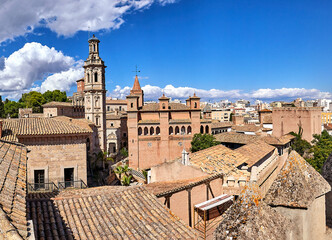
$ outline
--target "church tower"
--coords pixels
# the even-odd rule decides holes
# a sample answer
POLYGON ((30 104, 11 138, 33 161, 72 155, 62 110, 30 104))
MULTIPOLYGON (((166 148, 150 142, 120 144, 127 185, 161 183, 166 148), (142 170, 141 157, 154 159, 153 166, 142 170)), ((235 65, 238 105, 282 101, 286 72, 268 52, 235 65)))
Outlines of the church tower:
POLYGON ((93 122, 97 126, 98 130, 99 143, 101 150, 106 151, 106 101, 105 78, 105 69, 106 67, 103 60, 99 57, 99 39, 94 36, 88 40, 89 44, 89 55, 87 59, 84 63, 84 88, 85 114, 85 118, 93 122))

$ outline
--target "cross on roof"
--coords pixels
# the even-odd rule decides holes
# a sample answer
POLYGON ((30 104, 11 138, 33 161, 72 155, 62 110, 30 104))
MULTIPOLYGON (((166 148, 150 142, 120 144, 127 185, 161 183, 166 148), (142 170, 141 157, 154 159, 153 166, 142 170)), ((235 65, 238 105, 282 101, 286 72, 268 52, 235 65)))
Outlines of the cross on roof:
POLYGON ((137 75, 137 74, 141 71, 137 69, 139 68, 137 66, 136 64, 136 70, 132 72, 136 72, 136 77, 137 75))

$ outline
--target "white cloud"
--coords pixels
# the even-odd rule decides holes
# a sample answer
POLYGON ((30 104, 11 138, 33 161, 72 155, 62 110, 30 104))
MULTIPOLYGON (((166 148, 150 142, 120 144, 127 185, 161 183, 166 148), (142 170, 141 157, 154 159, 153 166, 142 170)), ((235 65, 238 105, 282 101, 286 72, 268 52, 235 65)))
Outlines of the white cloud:
MULTIPOLYGON (((163 88, 156 86, 146 85, 142 87, 146 99, 151 99, 155 100, 159 98, 164 92, 166 96, 174 98, 185 99, 195 94, 205 100, 212 99, 210 100, 233 99, 239 99, 243 98, 248 99, 257 99, 270 100, 279 99, 279 100, 291 98, 294 99, 299 97, 307 99, 332 98, 332 94, 328 92, 323 92, 319 90, 315 89, 293 88, 269 89, 260 89, 249 92, 245 92, 241 90, 231 90, 225 91, 217 89, 212 89, 208 90, 189 87, 175 87, 171 85, 168 85, 163 88)), ((117 98, 125 98, 130 92, 131 87, 127 86, 123 88, 118 86, 108 95, 117 98)))
POLYGON ((262 99, 270 99, 291 98, 295 98, 300 97, 305 99, 310 98, 310 99, 327 98, 332 98, 332 97, 331 93, 327 92, 323 92, 317 89, 294 88, 288 88, 272 89, 266 88, 268 89, 260 89, 253 91, 251 95, 253 98, 262 99))
POLYGON ((0 21, 3 25, 0 29, 0 43, 9 39, 13 40, 16 37, 33 32, 34 28, 41 26, 47 27, 59 35, 67 36, 71 36, 80 31, 93 31, 117 29, 124 23, 123 16, 127 13, 137 10, 141 10, 150 7, 153 3, 157 3, 164 5, 175 2, 175 0, 91 0, 56 0, 29 0, 27 4, 22 4, 21 0, 4 0, 1 2, 0 15, 0 21))
POLYGON ((40 90, 43 92, 47 90, 59 89, 60 90, 69 90, 76 80, 83 77, 83 61, 75 61, 71 56, 66 56, 60 51, 42 45, 39 43, 33 42, 31 43, 26 43, 21 49, 11 54, 8 58, 4 58, 2 70, 0 67, 0 92, 5 95, 16 96, 28 91, 32 88, 36 90, 40 90), (43 81, 46 77, 46 80, 42 83, 40 88, 36 83, 38 81, 43 81))

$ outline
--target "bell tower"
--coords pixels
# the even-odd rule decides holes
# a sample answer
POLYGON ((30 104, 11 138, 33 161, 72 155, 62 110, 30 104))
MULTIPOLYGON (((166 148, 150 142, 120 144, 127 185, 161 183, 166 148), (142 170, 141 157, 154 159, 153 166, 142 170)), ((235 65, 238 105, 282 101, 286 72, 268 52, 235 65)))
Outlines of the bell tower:
POLYGON ((87 59, 84 63, 84 88, 85 114, 85 118, 91 121, 95 124, 98 129, 98 133, 99 143, 101 150, 106 151, 106 101, 105 78, 105 69, 106 67, 103 60, 99 57, 99 39, 94 36, 88 40, 89 44, 89 55, 87 59))

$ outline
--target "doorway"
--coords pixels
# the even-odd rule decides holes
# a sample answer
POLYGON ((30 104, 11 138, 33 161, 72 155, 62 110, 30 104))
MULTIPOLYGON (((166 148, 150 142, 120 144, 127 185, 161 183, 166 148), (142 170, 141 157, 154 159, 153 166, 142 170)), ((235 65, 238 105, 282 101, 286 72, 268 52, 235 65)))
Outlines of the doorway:
POLYGON ((39 189, 44 189, 45 187, 45 170, 34 170, 34 187, 37 191, 39 189))
POLYGON ((68 187, 74 187, 74 168, 65 168, 64 171, 65 185, 66 189, 68 187))

